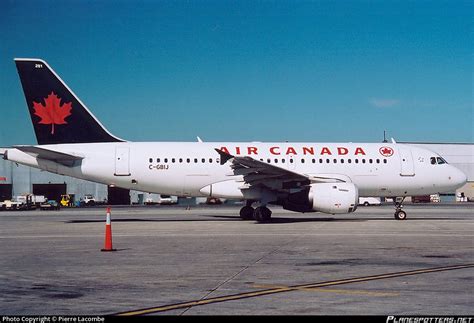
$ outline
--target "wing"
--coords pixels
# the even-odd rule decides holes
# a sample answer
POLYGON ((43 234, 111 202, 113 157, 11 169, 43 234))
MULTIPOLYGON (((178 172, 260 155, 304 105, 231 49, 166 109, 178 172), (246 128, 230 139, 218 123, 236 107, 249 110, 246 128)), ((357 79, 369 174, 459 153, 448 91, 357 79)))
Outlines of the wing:
POLYGON ((39 147, 35 146, 13 146, 13 147, 34 157, 47 160, 50 160, 69 167, 73 166, 75 161, 82 160, 84 157, 74 155, 56 151, 54 150, 39 147))
POLYGON ((260 161, 248 156, 234 156, 219 149, 214 149, 219 153, 221 165, 229 161, 231 162, 231 168, 233 171, 233 175, 242 175, 245 182, 251 186, 264 186, 272 190, 282 191, 287 192, 292 189, 296 189, 304 187, 312 183, 323 182, 345 182, 345 180, 329 174, 319 176, 315 176, 298 173, 290 170, 260 161))

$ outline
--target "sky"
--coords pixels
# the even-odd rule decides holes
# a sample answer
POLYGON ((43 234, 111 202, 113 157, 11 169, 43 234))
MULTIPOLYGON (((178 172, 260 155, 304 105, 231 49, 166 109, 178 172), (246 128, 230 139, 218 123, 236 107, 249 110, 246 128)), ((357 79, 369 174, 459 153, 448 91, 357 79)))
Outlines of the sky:
POLYGON ((384 130, 397 141, 445 142, 474 142, 473 97, 473 3, 469 1, 196 1, 86 1, 2 0, 0 7, 0 148, 18 144, 37 144, 13 58, 18 57, 43 58, 53 68, 111 133, 121 138, 133 141, 195 141, 198 135, 205 141, 375 142, 381 142, 384 130))

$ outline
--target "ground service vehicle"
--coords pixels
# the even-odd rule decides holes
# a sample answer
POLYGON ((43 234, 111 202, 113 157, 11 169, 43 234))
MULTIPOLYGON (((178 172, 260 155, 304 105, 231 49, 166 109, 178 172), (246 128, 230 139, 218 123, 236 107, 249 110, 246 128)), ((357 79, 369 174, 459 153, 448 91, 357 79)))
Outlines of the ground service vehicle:
POLYGON ((378 197, 360 197, 359 200, 359 205, 369 206, 372 205, 380 205, 381 203, 381 199, 378 197))
POLYGON ((60 210, 60 204, 55 200, 49 200, 44 203, 41 204, 40 207, 41 210, 60 210))

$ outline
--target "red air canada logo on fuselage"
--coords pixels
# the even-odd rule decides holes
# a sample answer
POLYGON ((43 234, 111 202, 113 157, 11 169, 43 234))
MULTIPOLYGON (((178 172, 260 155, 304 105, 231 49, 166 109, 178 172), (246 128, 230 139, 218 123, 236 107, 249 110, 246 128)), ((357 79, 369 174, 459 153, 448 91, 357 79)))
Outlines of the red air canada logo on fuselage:
POLYGON ((388 147, 381 147, 379 150, 380 154, 385 157, 389 157, 393 155, 394 154, 394 150, 392 148, 388 147))
POLYGON ((36 111, 33 113, 42 119, 37 123, 42 124, 51 125, 51 135, 54 135, 54 125, 59 125, 68 124, 64 119, 71 115, 72 103, 70 102, 61 104, 61 98, 57 96, 53 91, 44 99, 44 104, 36 102, 33 102, 33 109, 36 111))

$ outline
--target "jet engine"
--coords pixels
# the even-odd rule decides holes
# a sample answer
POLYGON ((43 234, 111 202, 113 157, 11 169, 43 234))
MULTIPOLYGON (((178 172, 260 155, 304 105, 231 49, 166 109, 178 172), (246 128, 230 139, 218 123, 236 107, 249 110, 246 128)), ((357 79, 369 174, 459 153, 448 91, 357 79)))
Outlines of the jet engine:
POLYGON ((352 183, 316 183, 308 186, 308 188, 297 193, 290 194, 286 200, 281 203, 285 209, 300 212, 319 212, 333 214, 342 214, 354 212, 356 210, 358 203, 358 188, 352 183))
POLYGON ((322 183, 318 184, 311 184, 308 197, 314 211, 333 214, 337 214, 350 213, 356 210, 358 203, 358 188, 352 183, 322 183))

